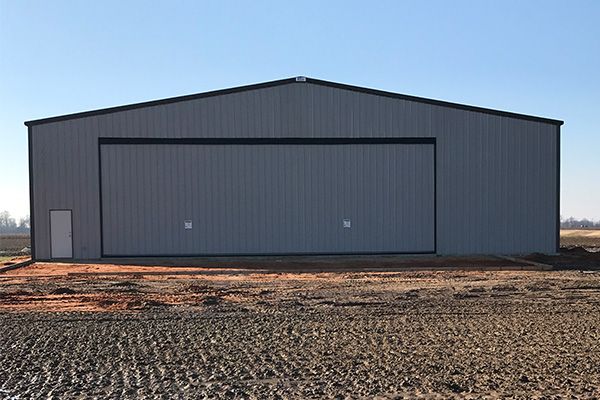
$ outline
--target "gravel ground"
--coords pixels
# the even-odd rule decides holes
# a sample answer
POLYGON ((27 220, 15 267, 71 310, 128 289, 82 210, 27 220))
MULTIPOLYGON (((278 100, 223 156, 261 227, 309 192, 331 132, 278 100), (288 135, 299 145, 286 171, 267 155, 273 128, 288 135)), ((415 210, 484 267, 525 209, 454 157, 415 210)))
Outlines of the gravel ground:
POLYGON ((24 399, 35 398, 300 398, 525 398, 600 398, 600 273, 562 272, 455 272, 284 273, 212 274, 189 276, 120 277, 100 276, 87 278, 62 276, 29 278, 1 275, 0 290, 0 398, 24 399), (57 302, 61 302, 70 312, 56 312, 57 302))

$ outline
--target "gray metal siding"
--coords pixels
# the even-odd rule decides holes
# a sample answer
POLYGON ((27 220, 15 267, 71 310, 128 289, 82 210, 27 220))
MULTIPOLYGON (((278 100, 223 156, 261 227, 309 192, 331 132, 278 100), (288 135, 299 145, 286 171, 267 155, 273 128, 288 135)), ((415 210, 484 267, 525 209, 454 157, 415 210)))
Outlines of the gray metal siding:
POLYGON ((74 257, 79 258, 100 258, 100 224, 98 170, 98 137, 437 137, 437 253, 448 254, 555 252, 557 187, 556 129, 554 125, 385 97, 305 83, 292 84, 119 112, 32 126, 36 255, 40 259, 49 258, 48 209, 53 208, 73 209, 74 257))
POLYGON ((434 144, 286 145, 119 145, 102 145, 103 242, 105 255, 159 255, 317 253, 402 252, 409 253, 434 252, 434 144), (191 230, 184 230, 185 219, 194 222, 191 230), (343 228, 343 219, 351 219, 351 228, 343 228))

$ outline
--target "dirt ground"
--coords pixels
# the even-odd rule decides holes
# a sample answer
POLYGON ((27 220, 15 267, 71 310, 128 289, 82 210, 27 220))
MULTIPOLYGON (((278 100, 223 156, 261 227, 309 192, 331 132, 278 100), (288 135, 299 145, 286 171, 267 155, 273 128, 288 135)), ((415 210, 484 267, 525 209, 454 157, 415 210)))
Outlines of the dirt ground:
MULTIPOLYGON (((221 398, 226 399, 301 398, 368 398, 389 399, 412 398, 600 398, 600 235, 593 231, 561 231, 562 253, 550 256, 536 254, 517 259, 497 257, 381 257, 189 260, 146 260, 148 265, 136 265, 141 260, 123 260, 123 265, 38 263, 0 274, 0 399, 57 398, 221 398)), ((27 257, 6 261, 9 265, 27 257)))
POLYGON ((499 398, 509 396, 519 398, 599 398, 600 390, 600 273, 593 271, 412 271, 390 268, 377 272, 350 268, 328 271, 281 272, 271 268, 195 268, 38 263, 0 275, 0 398, 300 398, 499 398))

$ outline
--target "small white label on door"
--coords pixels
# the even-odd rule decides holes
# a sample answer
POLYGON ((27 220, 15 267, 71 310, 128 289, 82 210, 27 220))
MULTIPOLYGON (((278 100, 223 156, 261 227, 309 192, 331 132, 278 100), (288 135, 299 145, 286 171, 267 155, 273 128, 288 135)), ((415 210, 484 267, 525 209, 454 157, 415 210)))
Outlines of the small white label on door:
POLYGON ((351 220, 349 219, 343 219, 343 228, 351 228, 351 220))
POLYGON ((188 230, 192 229, 192 221, 190 220, 185 220, 184 223, 184 229, 188 230))

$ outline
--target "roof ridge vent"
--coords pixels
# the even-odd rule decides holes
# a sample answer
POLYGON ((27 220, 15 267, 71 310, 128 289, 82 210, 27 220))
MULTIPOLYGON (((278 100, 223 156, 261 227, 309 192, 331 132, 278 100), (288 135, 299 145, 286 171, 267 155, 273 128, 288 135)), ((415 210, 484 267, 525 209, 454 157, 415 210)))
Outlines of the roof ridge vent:
POLYGON ((307 78, 304 76, 298 76, 295 78, 296 82, 306 82, 307 78))

